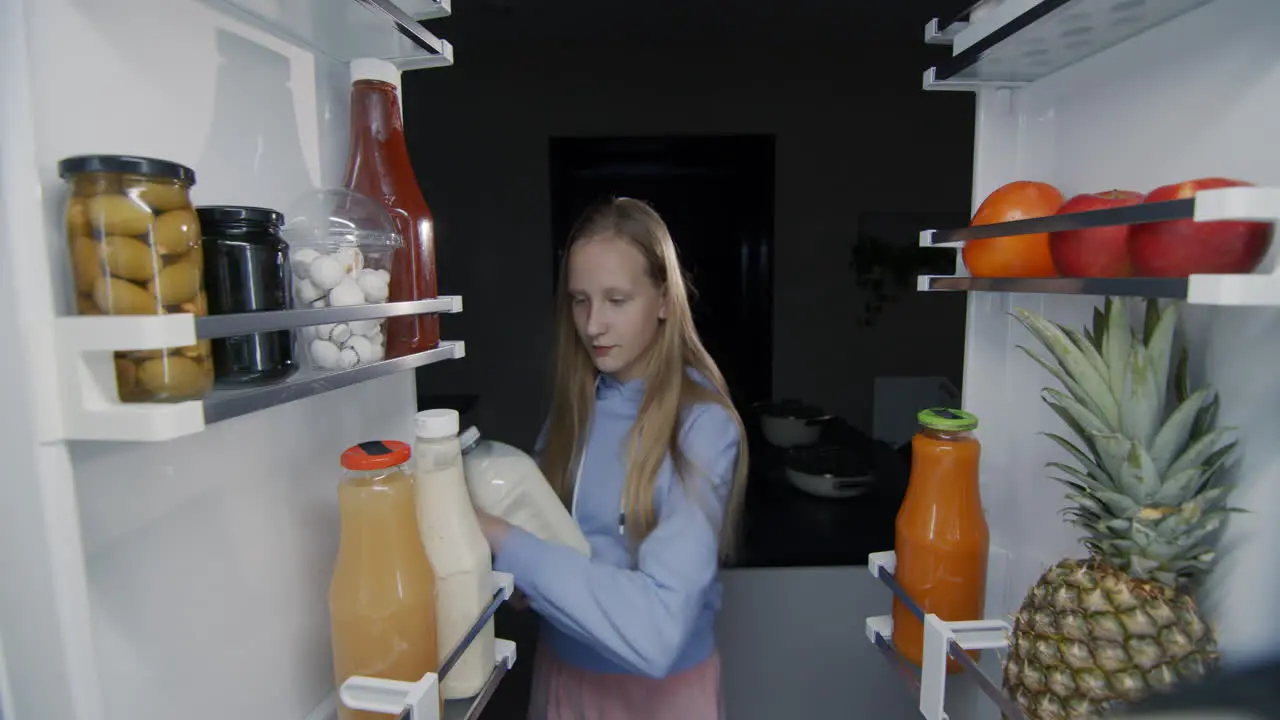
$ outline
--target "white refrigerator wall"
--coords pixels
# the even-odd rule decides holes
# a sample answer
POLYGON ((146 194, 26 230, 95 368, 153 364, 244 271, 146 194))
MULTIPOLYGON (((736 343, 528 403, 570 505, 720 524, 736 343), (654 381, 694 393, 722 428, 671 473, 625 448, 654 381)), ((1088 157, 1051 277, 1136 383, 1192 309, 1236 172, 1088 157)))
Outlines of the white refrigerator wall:
MULTIPOLYGON (((1219 0, 1012 94, 985 90, 979 100, 974 191, 975 206, 1000 184, 1022 178, 1055 183, 1067 195, 1118 188, 1146 191, 1161 185, 1204 176, 1236 177, 1262 185, 1280 185, 1280 146, 1276 132, 1280 109, 1280 4, 1272 0, 1219 0)), ((1101 298, 1045 295, 976 293, 970 297, 964 384, 965 405, 981 418, 983 492, 995 544, 1014 550, 1008 608, 989 608, 988 615, 1010 614, 1044 568, 1061 557, 1083 554, 1074 532, 1058 515, 1065 489, 1047 478, 1044 462, 1070 460, 1038 431, 1070 432, 1039 398, 1038 390, 1057 383, 1015 346, 1039 346, 1007 313, 1020 306, 1076 328, 1086 324, 1101 298)), ((1278 650, 1280 622, 1272 600, 1280 590, 1280 567, 1273 561, 1280 531, 1265 522, 1280 503, 1280 449, 1274 440, 1280 432, 1280 375, 1274 368, 1280 349, 1280 309, 1187 307, 1182 324, 1191 353, 1193 383, 1212 382, 1221 395, 1220 423, 1240 427, 1242 438, 1233 504, 1252 512, 1232 518, 1222 564, 1201 599, 1215 620, 1228 662, 1278 650)))
MULTIPOLYGON (((0 616, 18 719, 142 720, 306 717, 332 690, 326 587, 337 543, 337 457, 346 446, 371 438, 410 439, 415 400, 413 372, 401 374, 214 425, 202 434, 160 444, 84 443, 43 445, 33 454, 32 431, 52 403, 23 396, 4 409, 6 449, 13 445, 15 462, 0 513, 8 548, 0 552, 7 574, 0 616)), ((25 178, 12 144, 5 148, 5 202, 27 201, 41 205, 34 234, 3 238, 6 273, 20 274, 24 257, 41 272, 0 285, 10 308, 23 299, 23 317, 4 317, 5 337, 27 353, 2 361, 16 383, 52 353, 51 308, 65 308, 66 267, 60 221, 63 186, 55 170, 59 158, 82 153, 134 154, 174 160, 196 169, 195 203, 259 205, 284 211, 309 186, 340 183, 347 149, 348 68, 271 38, 195 0, 5 0, 4 21, 26 14, 26 115, 7 109, 4 138, 20 137, 23 118, 34 136, 34 159, 25 178), (31 248, 47 252, 47 271, 40 267, 31 248)), ((21 83, 5 82, 5 99, 17 96, 21 83)))

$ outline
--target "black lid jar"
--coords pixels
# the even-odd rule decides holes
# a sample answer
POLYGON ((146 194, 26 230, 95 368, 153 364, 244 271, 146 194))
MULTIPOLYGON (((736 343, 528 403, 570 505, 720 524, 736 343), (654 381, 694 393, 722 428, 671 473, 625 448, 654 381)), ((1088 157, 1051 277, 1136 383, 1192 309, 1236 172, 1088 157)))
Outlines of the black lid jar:
MULTIPOLYGON (((279 234, 285 218, 280 212, 266 208, 235 206, 206 206, 197 208, 204 241, 205 281, 209 315, 286 310, 292 288, 287 244, 279 234)), ((281 330, 212 340, 216 382, 223 385, 261 384, 281 381, 296 372, 291 330, 281 330)))

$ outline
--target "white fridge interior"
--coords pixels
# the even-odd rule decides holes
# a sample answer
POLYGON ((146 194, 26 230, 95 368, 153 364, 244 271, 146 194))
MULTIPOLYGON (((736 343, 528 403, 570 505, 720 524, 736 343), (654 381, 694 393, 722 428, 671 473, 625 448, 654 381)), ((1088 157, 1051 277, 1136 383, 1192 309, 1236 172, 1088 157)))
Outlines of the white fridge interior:
MULTIPOLYGON (((1146 192, 1158 186, 1204 177, 1240 178, 1259 187, 1197 196, 1193 213, 1196 220, 1237 219, 1275 223, 1280 214, 1280 146, 1275 141, 1275 119, 1280 111, 1280 4, 1266 0, 1160 0, 996 0, 953 26, 936 20, 924 30, 928 41, 953 44, 953 67, 964 68, 945 80, 936 68, 923 74, 927 90, 974 92, 977 98, 973 199, 974 209, 995 189, 1013 180, 1037 180, 1055 185, 1067 196, 1116 188, 1146 192)), ((1216 630, 1225 665, 1245 664, 1280 652, 1280 625, 1272 599, 1280 586, 1280 571, 1272 557, 1280 538, 1265 517, 1280 500, 1280 457, 1272 440, 1280 429, 1275 403, 1280 384, 1271 359, 1280 347, 1280 257, 1273 231, 1272 246, 1253 275, 1193 275, 1188 280, 1090 279, 1007 280, 969 277, 957 258, 957 277, 921 277, 920 291, 969 291, 962 406, 980 417, 981 491, 993 544, 985 607, 990 627, 973 629, 970 648, 1003 648, 1008 644, 1001 632, 1043 570, 1060 558, 1084 556, 1076 531, 1061 518, 1064 490, 1046 476, 1045 462, 1071 462, 1067 454, 1039 433, 1060 431, 1061 421, 1040 398, 1039 390, 1058 383, 1017 347, 1036 348, 1036 341, 1009 313, 1022 307, 1072 329, 1085 326, 1106 295, 1186 300, 1178 330, 1189 348, 1191 382, 1213 384, 1221 399, 1220 425, 1238 427, 1242 445, 1230 480, 1236 484, 1230 504, 1248 512, 1232 516, 1215 569, 1199 598, 1216 630)), ((988 697, 973 693, 945 700, 951 717, 995 717, 999 711, 988 697)), ((939 720, 945 694, 941 674, 924 671, 919 705, 928 720, 939 720)), ((999 694, 1000 666, 995 653, 987 652, 983 663, 991 694, 999 694)), ((922 232, 921 244, 962 245, 941 230, 922 232)), ((871 558, 870 571, 892 570, 892 552, 871 558)), ((868 638, 891 632, 878 617, 868 619, 868 638)))
MULTIPOLYGON (((93 384, 64 355, 107 341, 86 326, 69 324, 57 160, 80 153, 123 153, 166 158, 196 168, 196 204, 249 204, 283 209, 307 187, 338 185, 346 150, 348 73, 343 56, 398 58, 403 69, 448 65, 453 49, 421 50, 395 31, 381 0, 5 0, 0 6, 0 283, 0 336, 10 340, 0 364, 10 392, 0 410, 8 473, 0 488, 0 639, 4 717, 85 720, 254 717, 329 718, 333 708, 326 590, 337 539, 336 454, 353 443, 371 438, 409 440, 415 398, 413 373, 397 372, 207 425, 201 413, 131 417, 117 407, 84 405, 93 384), (135 441, 87 440, 89 434, 137 432, 135 441)), ((926 82, 932 89, 978 92, 973 205, 998 186, 1015 179, 1044 179, 1069 194, 1120 187, 1142 190, 1188 178, 1222 175, 1280 188, 1280 149, 1273 130, 1280 111, 1280 5, 1270 0, 1006 0, 984 18, 941 30, 959 53, 1031 12, 1044 17, 1010 35, 1012 47, 1046 27, 1067 65, 1045 76, 975 82, 926 82), (1124 20, 1151 11, 1161 20, 1133 21, 1131 38, 1124 20)), ((1069 325, 1081 325, 1104 294, 1126 294, 1125 285, 1055 286, 1025 292, 973 292, 970 297, 962 404, 981 418, 982 490, 999 558, 988 587, 988 616, 1006 617, 1048 562, 1082 552, 1058 514, 1063 500, 1041 466, 1060 457, 1038 433, 1059 424, 1035 392, 1051 380, 1015 347, 1030 340, 1007 312, 1022 306, 1069 325)), ((1280 590, 1280 571, 1268 555, 1280 541, 1263 520, 1280 499, 1277 487, 1280 375, 1269 369, 1280 350, 1280 276, 1263 274, 1228 288, 1194 279, 1180 292, 1196 301, 1183 320, 1195 380, 1212 382, 1222 395, 1222 422, 1243 430, 1234 504, 1253 512, 1233 518, 1225 558, 1205 598, 1229 663, 1275 651, 1280 625, 1267 600, 1280 590)), ((984 698, 967 698, 951 717, 994 717, 995 708, 984 698)), ((1250 212, 1280 216, 1280 204, 1254 194, 1250 212)), ((397 3, 418 17, 448 11, 448 5, 397 3)), ((1276 272, 1275 245, 1259 273, 1276 272)))

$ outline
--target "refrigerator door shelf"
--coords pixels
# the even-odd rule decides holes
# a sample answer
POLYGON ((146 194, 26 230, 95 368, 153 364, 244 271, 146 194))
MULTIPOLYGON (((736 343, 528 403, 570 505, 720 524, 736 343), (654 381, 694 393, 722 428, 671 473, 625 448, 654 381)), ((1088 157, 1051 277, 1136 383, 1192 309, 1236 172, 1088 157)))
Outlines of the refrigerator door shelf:
MULTIPOLYGON (((416 682, 400 681, 358 676, 348 678, 339 689, 338 695, 343 705, 352 709, 383 713, 406 720, 469 720, 477 717, 506 673, 514 664, 517 656, 515 643, 499 638, 495 642, 495 664, 487 682, 479 694, 474 698, 445 703, 443 717, 439 713, 438 675, 430 672, 416 682)), ((452 664, 466 649, 479 632, 492 618, 500 604, 509 599, 514 589, 514 577, 508 573, 494 571, 493 575, 494 591, 493 600, 480 615, 459 645, 451 651, 442 669, 446 675, 452 664)))
MULTIPOLYGON (((465 357, 465 342, 445 340, 432 350, 337 371, 304 370, 282 383, 242 389, 215 390, 202 400, 173 403, 123 403, 118 400, 114 356, 114 351, 158 349, 189 346, 196 342, 198 322, 190 313, 159 316, 77 316, 56 318, 57 366, 55 370, 61 414, 56 435, 44 441, 77 440, 123 441, 162 441, 202 432, 206 425, 436 362, 465 357)), ((39 384, 48 388, 55 379, 47 378, 39 384)))
POLYGON ((391 61, 402 71, 449 66, 454 63, 453 45, 429 31, 418 22, 451 14, 451 0, 313 0, 286 2, 275 0, 202 0, 209 6, 284 41, 343 63, 359 58, 377 58, 391 61))
MULTIPOLYGON (((948 291, 1104 295, 1185 300, 1197 305, 1271 307, 1280 306, 1280 241, 1273 237, 1268 250, 1255 272, 1248 274, 1200 274, 1182 278, 1131 277, 1121 278, 976 278, 964 276, 919 276, 917 286, 918 291, 948 291)), ((1200 191, 1192 198, 1118 208, 1059 215, 966 228, 921 231, 920 245, 924 247, 961 247, 964 242, 981 238, 1185 219, 1201 222, 1231 220, 1280 224, 1280 188, 1244 186, 1200 191)))

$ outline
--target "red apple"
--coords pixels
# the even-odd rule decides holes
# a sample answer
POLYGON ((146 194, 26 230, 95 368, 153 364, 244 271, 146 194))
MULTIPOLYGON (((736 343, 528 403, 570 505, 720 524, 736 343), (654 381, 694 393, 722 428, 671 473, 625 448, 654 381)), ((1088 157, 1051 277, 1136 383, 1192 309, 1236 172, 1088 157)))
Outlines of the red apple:
MULTIPOLYGON (((1127 246, 1129 226, 1120 225, 1053 232, 1050 236, 1050 249, 1055 266, 1061 275, 1068 277, 1124 277, 1132 275, 1127 246)), ((1143 193, 1126 190, 1111 190, 1104 192, 1077 195, 1065 203, 1058 211, 1059 215, 1135 205, 1143 201, 1143 193)))
MULTIPOLYGON (((1134 225, 1129 233, 1128 246, 1131 261, 1136 275, 1151 277, 1186 277, 1193 274, 1250 273, 1258 266, 1268 249, 1270 238, 1270 225, 1266 223, 1230 221, 1196 222, 1190 219, 1134 225)), ((1253 185, 1247 182, 1224 178, 1203 178, 1156 188, 1145 197, 1147 203, 1189 198, 1201 190, 1253 185)))

